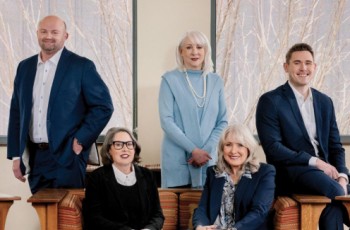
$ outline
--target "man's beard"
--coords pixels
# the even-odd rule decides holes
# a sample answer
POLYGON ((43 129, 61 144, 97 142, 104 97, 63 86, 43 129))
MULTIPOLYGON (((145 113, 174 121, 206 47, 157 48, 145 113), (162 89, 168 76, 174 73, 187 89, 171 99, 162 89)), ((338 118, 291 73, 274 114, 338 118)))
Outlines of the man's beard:
POLYGON ((41 49, 45 52, 50 53, 57 50, 57 47, 55 43, 45 44, 47 43, 41 43, 41 49))

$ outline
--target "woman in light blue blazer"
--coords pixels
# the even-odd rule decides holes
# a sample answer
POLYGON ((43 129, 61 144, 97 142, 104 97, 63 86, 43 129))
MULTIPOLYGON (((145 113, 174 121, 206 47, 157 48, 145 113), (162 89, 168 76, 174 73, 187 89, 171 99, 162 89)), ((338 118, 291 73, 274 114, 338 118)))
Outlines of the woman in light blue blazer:
POLYGON ((258 145, 255 139, 248 128, 244 125, 237 124, 228 127, 224 132, 219 142, 218 159, 217 165, 208 168, 206 181, 198 208, 194 211, 193 224, 195 230, 225 229, 240 230, 266 230, 273 229, 272 226, 270 211, 274 197, 275 183, 275 169, 272 165, 260 163, 255 156, 255 152, 258 145))
POLYGON ((208 166, 213 165, 216 160, 216 149, 219 138, 223 130, 227 125, 226 110, 223 81, 220 76, 212 72, 213 68, 213 64, 211 58, 211 48, 208 40, 203 33, 196 31, 190 31, 181 39, 176 51, 176 55, 178 67, 174 70, 165 73, 162 77, 159 95, 159 110, 161 126, 164 132, 164 136, 161 149, 161 171, 162 187, 202 187, 206 177, 206 170, 208 166))

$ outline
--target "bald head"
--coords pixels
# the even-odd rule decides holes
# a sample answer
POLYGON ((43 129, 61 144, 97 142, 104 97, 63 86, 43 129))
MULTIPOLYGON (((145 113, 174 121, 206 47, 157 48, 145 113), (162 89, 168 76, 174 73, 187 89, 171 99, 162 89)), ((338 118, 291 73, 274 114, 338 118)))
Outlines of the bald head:
POLYGON ((45 17, 40 20, 38 24, 38 29, 39 29, 41 24, 46 21, 56 21, 56 22, 61 24, 64 28, 65 32, 67 28, 66 25, 65 21, 64 21, 59 17, 55 15, 49 15, 45 17))

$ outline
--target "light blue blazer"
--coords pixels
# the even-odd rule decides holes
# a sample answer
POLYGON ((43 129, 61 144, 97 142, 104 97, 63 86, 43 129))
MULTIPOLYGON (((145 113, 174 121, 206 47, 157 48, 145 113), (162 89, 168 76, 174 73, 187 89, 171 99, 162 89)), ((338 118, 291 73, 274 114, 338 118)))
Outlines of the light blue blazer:
POLYGON ((162 187, 171 187, 192 184, 192 187, 203 186, 206 178, 206 168, 216 162, 217 156, 217 147, 218 141, 222 132, 227 125, 226 110, 223 81, 220 76, 214 73, 207 74, 207 95, 201 118, 198 115, 198 107, 192 95, 185 77, 184 73, 179 70, 174 70, 163 74, 159 96, 159 109, 161 126, 164 132, 164 136, 161 151, 161 159, 162 187), (211 155, 212 159, 209 163, 202 167, 196 168, 186 162, 191 157, 191 153, 196 147, 207 151, 211 155))

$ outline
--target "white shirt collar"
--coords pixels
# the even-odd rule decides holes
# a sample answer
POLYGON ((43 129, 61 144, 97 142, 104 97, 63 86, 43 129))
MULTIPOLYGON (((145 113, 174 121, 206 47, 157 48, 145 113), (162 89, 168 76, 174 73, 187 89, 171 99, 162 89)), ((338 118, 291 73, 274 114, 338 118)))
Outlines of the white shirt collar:
MULTIPOLYGON (((61 55, 63 50, 63 48, 61 49, 48 60, 49 61, 56 65, 57 66, 61 55)), ((38 55, 38 65, 44 63, 41 58, 40 52, 38 55)))
POLYGON ((113 164, 112 165, 115 176, 116 179, 119 184, 126 186, 131 186, 135 184, 136 182, 136 177, 134 165, 132 163, 132 170, 129 174, 125 174, 121 171, 113 164))
POLYGON ((304 103, 304 102, 308 100, 312 101, 313 97, 312 95, 312 91, 310 87, 308 89, 309 92, 307 97, 304 101, 304 97, 299 91, 298 92, 295 88, 290 82, 289 80, 288 83, 290 86, 297 100, 299 106, 304 103))

